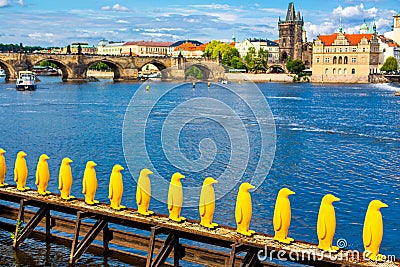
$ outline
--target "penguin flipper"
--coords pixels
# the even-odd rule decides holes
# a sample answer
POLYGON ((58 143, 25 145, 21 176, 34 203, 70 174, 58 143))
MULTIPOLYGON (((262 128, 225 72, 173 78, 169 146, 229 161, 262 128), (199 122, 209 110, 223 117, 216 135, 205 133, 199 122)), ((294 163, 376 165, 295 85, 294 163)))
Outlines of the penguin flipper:
POLYGON ((16 167, 14 170, 14 181, 17 182, 18 180, 18 172, 16 167))
POLYGON ((364 244, 367 248, 368 247, 371 245, 372 241, 372 233, 370 224, 368 224, 365 231, 363 231, 363 236, 364 244))
POLYGON ((202 193, 200 196, 200 203, 199 207, 200 211, 200 216, 202 217, 204 216, 206 212, 206 207, 205 198, 202 193))
POLYGON ((243 215, 242 206, 240 205, 236 210, 236 220, 239 225, 241 223, 243 219, 243 215))
POLYGON ((174 206, 173 203, 174 205, 173 200, 173 193, 171 192, 171 188, 168 193, 168 209, 171 210, 172 210, 174 206))
POLYGON ((136 196, 136 200, 138 205, 141 205, 142 201, 142 190, 139 184, 138 186, 136 196))
POLYGON ((61 190, 63 189, 62 174, 61 170, 60 169, 59 178, 59 185, 58 189, 61 190))
POLYGON ((39 172, 38 168, 39 170, 39 166, 36 171, 36 179, 35 184, 38 185, 39 185, 40 180, 39 176, 39 172))
POLYGON ((111 182, 110 180, 109 187, 109 194, 108 198, 111 199, 113 198, 113 187, 111 182))
POLYGON ((273 220, 274 228, 275 231, 279 231, 280 230, 282 226, 282 222, 281 213, 282 212, 278 211, 274 214, 273 220))
POLYGON ((85 194, 86 194, 86 180, 84 175, 83 182, 83 188, 82 193, 85 194))
POLYGON ((320 239, 325 239, 327 232, 325 218, 322 218, 321 221, 321 226, 317 228, 319 229, 317 230, 321 230, 320 234, 319 232, 320 236, 320 239))

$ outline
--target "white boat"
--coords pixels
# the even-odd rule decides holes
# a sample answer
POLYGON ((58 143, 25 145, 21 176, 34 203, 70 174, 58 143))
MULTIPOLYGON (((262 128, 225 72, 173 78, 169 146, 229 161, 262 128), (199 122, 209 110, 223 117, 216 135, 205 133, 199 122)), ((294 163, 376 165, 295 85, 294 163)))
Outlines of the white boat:
POLYGON ((0 76, 6 76, 6 74, 5 70, 0 68, 0 76))
POLYGON ((21 91, 26 90, 27 90, 31 91, 36 89, 36 74, 31 71, 21 71, 18 73, 18 77, 16 83, 16 89, 21 91))

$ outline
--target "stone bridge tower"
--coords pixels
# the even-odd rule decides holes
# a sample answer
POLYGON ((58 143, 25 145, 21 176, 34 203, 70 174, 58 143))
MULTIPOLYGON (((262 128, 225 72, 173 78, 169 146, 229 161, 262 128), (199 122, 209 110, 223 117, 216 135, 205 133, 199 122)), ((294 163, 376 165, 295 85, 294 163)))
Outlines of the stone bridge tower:
POLYGON ((279 57, 280 61, 284 63, 290 56, 293 60, 298 59, 302 59, 303 47, 303 43, 306 42, 305 38, 304 23, 303 18, 300 13, 295 11, 294 3, 290 2, 288 8, 286 18, 283 22, 279 17, 278 25, 279 31, 279 57))

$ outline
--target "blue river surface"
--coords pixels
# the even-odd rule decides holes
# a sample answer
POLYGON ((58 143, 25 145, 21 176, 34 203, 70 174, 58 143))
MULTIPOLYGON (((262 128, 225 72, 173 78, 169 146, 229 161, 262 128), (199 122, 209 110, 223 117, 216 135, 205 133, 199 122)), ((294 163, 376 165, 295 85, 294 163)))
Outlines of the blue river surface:
MULTIPOLYGON (((124 148, 123 135, 124 120, 128 105, 142 83, 113 83, 107 80, 87 83, 62 83, 60 78, 42 77, 36 92, 17 92, 12 83, 0 83, 0 147, 7 151, 5 155, 8 168, 6 181, 14 186, 13 167, 16 154, 21 150, 26 151, 29 174, 27 185, 36 189, 34 175, 38 158, 43 153, 48 154, 51 179, 48 189, 58 194, 58 170, 63 157, 69 157, 74 161, 71 165, 74 178, 72 194, 81 198, 82 179, 86 161, 92 160, 99 164, 96 168, 99 184, 96 199, 108 203, 108 183, 113 164, 123 165, 124 192, 122 204, 136 209, 135 199, 136 181, 139 169, 149 167, 167 182, 152 185, 160 197, 151 201, 151 209, 158 213, 166 214, 168 210, 163 198, 167 191, 167 183, 174 172, 179 171, 187 177, 182 182, 184 189, 184 203, 197 203, 199 195, 190 193, 189 187, 197 189, 207 175, 217 178, 230 167, 241 177, 232 177, 231 181, 215 185, 217 197, 214 222, 235 227, 234 209, 239 183, 250 180, 259 161, 263 161, 260 128, 267 118, 256 119, 251 107, 230 90, 225 90, 221 85, 200 83, 193 89, 192 84, 158 83, 151 84, 146 100, 131 108, 138 109, 152 105, 146 122, 129 129, 143 132, 145 145, 149 159, 135 158, 134 162, 126 162, 124 154, 136 150, 124 148), (244 166, 229 166, 232 149, 241 150, 242 127, 248 135, 248 159, 242 176, 239 170, 244 166), (210 113, 199 116, 190 105, 181 104, 198 98, 215 99, 224 104, 213 107, 213 101, 209 101, 210 113), (185 165, 177 162, 173 154, 184 155, 185 165), (150 97, 166 91, 170 92, 159 99, 150 97), (179 115, 178 131, 171 126, 179 115), (225 112, 237 113, 241 123, 234 117, 225 112), (187 163, 192 161, 196 167, 188 168, 187 163), (178 147, 170 148, 176 138, 178 147), (149 160, 153 166, 145 165, 149 160), (173 113, 172 120, 167 117, 173 113)), ((340 202, 335 203, 337 226, 334 242, 340 238, 346 239, 348 249, 363 250, 362 231, 366 209, 371 200, 378 199, 390 206, 381 210, 384 222, 384 235, 380 250, 381 254, 400 256, 399 239, 400 201, 400 97, 394 96, 395 91, 400 89, 399 85, 385 84, 345 85, 325 85, 281 83, 258 83, 257 86, 268 102, 276 129, 276 149, 271 168, 268 173, 268 162, 258 188, 251 192, 253 204, 251 228, 258 232, 273 234, 272 218, 277 191, 286 186, 297 193, 291 197, 292 217, 289 235, 295 239, 317 243, 316 224, 321 198, 329 192, 340 198, 340 202)), ((28 239, 17 252, 12 251, 10 234, 0 230, 0 266, 67 266, 70 248, 28 239)), ((92 255, 87 253, 78 264, 82 266, 128 266, 115 259, 92 255)), ((181 214, 189 219, 198 219, 198 208, 194 205, 183 206, 181 214)), ((255 88, 242 83, 234 85, 242 94, 251 96, 255 88)), ((242 151, 238 161, 245 161, 247 154, 242 151)), ((135 148, 135 140, 125 140, 135 148)), ((268 138, 275 138, 274 133, 268 132, 268 138)), ((134 112, 128 119, 135 120, 134 112)))

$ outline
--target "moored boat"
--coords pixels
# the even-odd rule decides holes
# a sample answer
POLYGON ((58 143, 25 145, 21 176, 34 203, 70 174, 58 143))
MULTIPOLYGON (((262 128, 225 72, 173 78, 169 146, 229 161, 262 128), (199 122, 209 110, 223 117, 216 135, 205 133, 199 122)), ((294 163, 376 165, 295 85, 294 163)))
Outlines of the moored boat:
POLYGON ((395 96, 400 96, 400 91, 396 91, 395 94, 395 96))
POLYGON ((20 91, 29 90, 27 91, 32 91, 36 89, 36 74, 31 71, 19 71, 18 76, 16 83, 16 89, 20 91))

